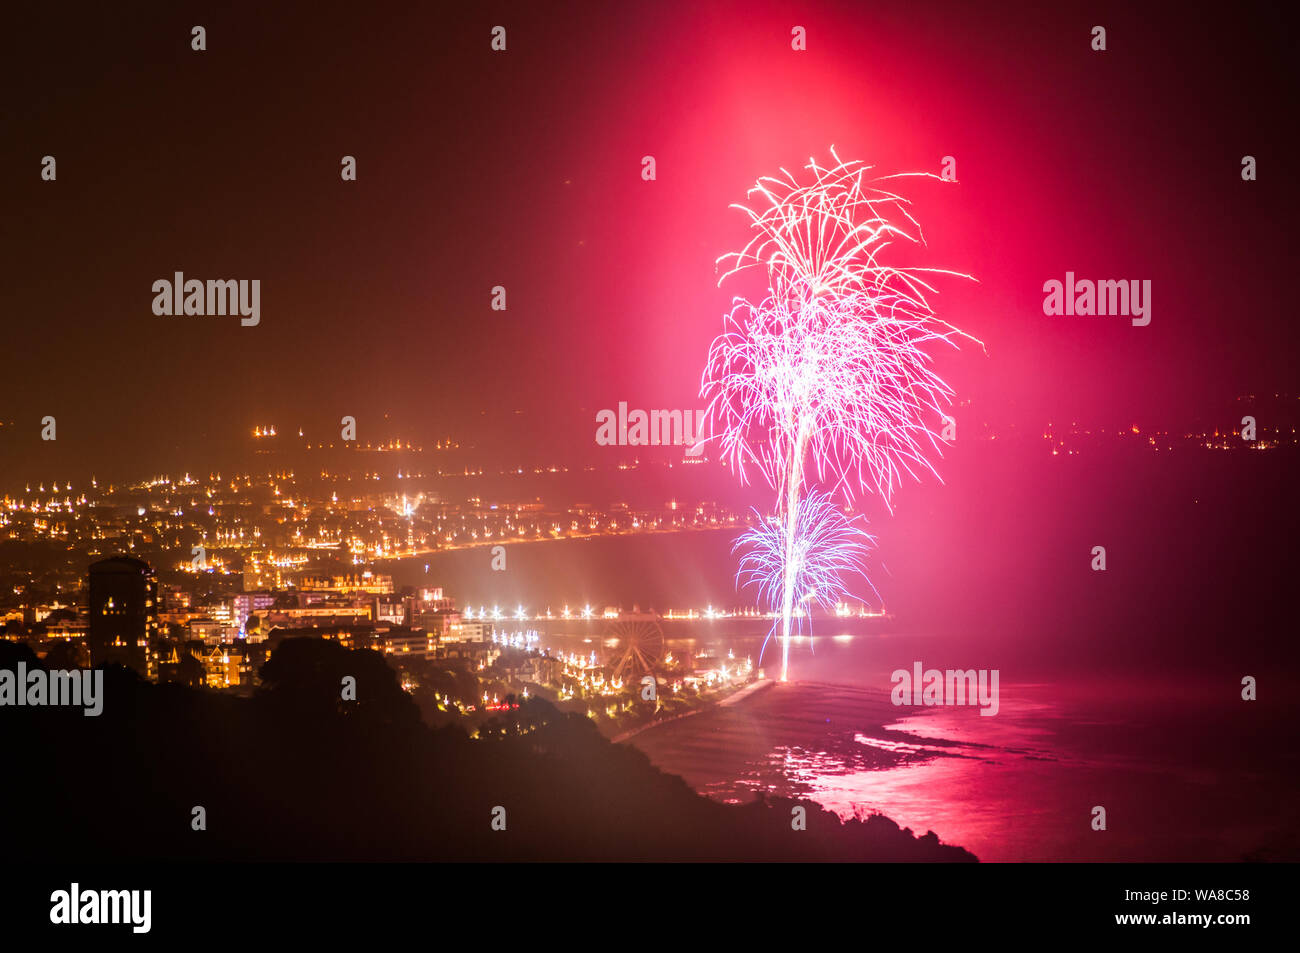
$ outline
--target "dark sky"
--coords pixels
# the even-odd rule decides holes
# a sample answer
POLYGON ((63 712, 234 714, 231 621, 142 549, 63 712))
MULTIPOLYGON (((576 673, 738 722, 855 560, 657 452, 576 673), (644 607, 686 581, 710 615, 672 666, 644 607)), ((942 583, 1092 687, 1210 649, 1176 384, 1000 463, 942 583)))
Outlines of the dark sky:
POLYGON ((729 208, 758 177, 837 150, 888 171, 938 171, 942 156, 956 157, 959 184, 908 187, 930 244, 920 262, 975 274, 979 283, 944 282, 938 312, 988 342, 939 363, 961 396, 997 423, 1066 417, 1168 421, 1221 412, 1238 392, 1296 390, 1292 236, 1296 207, 1292 35, 1273 13, 1242 5, 1200 15, 1184 5, 1136 11, 1131 4, 657 3, 490 5, 463 13, 429 4, 138 4, 6 11, 3 34, 3 341, 0 448, 6 475, 47 479, 68 461, 153 466, 165 449, 203 457, 265 423, 335 437, 340 416, 356 415, 362 440, 402 430, 424 440, 447 432, 492 448, 591 440, 597 408, 696 406, 700 369, 733 291, 716 287, 715 258, 747 240, 743 217, 729 208), (1044 317, 1042 283, 1070 270, 1082 277, 1152 279, 1153 321, 1143 329, 1121 318, 1044 317), (236 318, 153 316, 151 283, 179 269, 189 277, 261 279, 262 324, 244 329, 236 318), (40 418, 58 418, 57 447, 40 442, 40 418), (1259 182, 1240 181, 1241 156, 1258 157, 1259 182), (357 156, 358 182, 340 181, 341 156, 357 156), (1108 51, 1089 49, 1092 25, 1108 28, 1108 51), (507 287, 509 311, 490 310, 490 288, 507 287), (41 156, 57 157, 57 182, 40 181, 41 156), (790 50, 791 26, 807 27, 808 51, 790 50), (508 28, 506 53, 488 48, 495 24, 508 28), (658 181, 642 182, 640 158, 656 156, 658 181), (207 51, 190 50, 192 25, 207 28, 207 51))

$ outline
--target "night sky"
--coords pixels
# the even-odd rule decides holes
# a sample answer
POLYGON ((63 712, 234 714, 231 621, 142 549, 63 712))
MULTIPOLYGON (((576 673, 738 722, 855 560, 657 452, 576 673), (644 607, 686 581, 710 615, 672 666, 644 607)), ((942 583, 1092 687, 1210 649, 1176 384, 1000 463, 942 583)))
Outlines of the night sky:
POLYGON ((1208 415, 1232 427, 1236 394, 1295 390, 1291 242, 1296 206, 1289 34, 1271 12, 1135 11, 1130 4, 655 3, 599 5, 501 4, 465 11, 398 5, 143 4, 5 12, 2 158, 4 375, 0 444, 7 478, 48 478, 98 463, 148 472, 167 454, 192 454, 198 466, 263 423, 336 438, 341 415, 357 416, 359 438, 454 435, 497 450, 590 442, 598 408, 694 408, 706 351, 737 288, 718 288, 714 259, 748 239, 743 216, 730 208, 760 176, 838 151, 887 171, 939 171, 942 156, 955 157, 958 185, 919 180, 906 188, 930 244, 913 262, 971 273, 979 282, 943 281, 936 310, 989 345, 940 357, 941 371, 984 420, 1038 427, 1048 419, 1175 424, 1208 415), (1152 324, 1136 329, 1124 318, 1044 317, 1042 283, 1071 270, 1080 277, 1152 280, 1152 324), (261 279, 261 325, 244 329, 235 317, 155 317, 151 284, 180 270, 188 277, 261 279), (40 418, 58 418, 58 446, 40 441, 40 418), (1259 181, 1241 181, 1241 156, 1257 156, 1259 181), (340 181, 341 156, 356 156, 358 181, 340 181), (57 157, 57 182, 41 181, 41 156, 57 157), (490 310, 492 286, 507 287, 508 311, 490 310), (791 51, 792 26, 807 27, 808 51, 791 51), (207 51, 190 50, 192 25, 207 28, 207 51), (490 30, 507 27, 507 52, 490 50, 490 30), (1093 25, 1107 27, 1107 51, 1089 48, 1093 25), (657 181, 641 180, 641 156, 656 156, 657 181))
MULTIPOLYGON (((457 606, 620 607, 624 610, 749 606, 766 598, 737 586, 732 512, 756 526, 778 497, 720 466, 681 466, 682 449, 596 446, 598 410, 701 408, 700 374, 734 296, 763 297, 756 271, 720 288, 717 260, 752 237, 738 203, 759 177, 838 155, 890 172, 939 173, 951 156, 958 181, 903 180, 927 242, 888 261, 973 275, 936 279, 935 313, 985 343, 935 352, 936 369, 956 393, 957 436, 888 505, 868 492, 851 503, 875 542, 845 583, 850 598, 887 611, 851 635, 828 617, 791 662, 794 684, 679 725, 688 757, 759 792, 752 765, 778 766, 800 785, 857 775, 854 811, 896 793, 910 833, 1000 844, 987 858, 1296 858, 1300 642, 1295 636, 1297 441, 1276 431, 1300 425, 1294 255, 1297 214, 1295 36, 1280 4, 1233 4, 1214 14, 1186 4, 640 0, 604 3, 28 3, 0 14, 0 484, 5 633, 36 644, 53 630, 91 560, 128 549, 195 597, 184 605, 216 617, 255 564, 390 574, 398 592, 437 585, 457 606), (1004 673, 1004 716, 908 726, 884 701, 890 669, 915 665, 1004 673), (155 315, 153 284, 180 271, 189 279, 260 281, 260 324, 229 316, 155 315), (1151 320, 1044 314, 1044 282, 1077 279, 1151 282, 1151 320), (355 417, 358 442, 458 440, 461 450, 415 454, 257 445, 255 426, 337 442, 342 416, 355 417), (211 574, 181 574, 191 537, 222 553, 211 574), (188 470, 198 482, 122 492, 122 483, 188 470), (700 533, 650 533, 678 502, 700 533), (1093 804, 1112 810, 1113 836, 1087 826, 1093 804), (1244 413, 1259 414, 1260 441, 1234 440, 1244 413), (357 181, 340 179, 342 157, 356 157, 357 181), (57 180, 42 181, 42 156, 57 159, 57 180), (1258 181, 1243 181, 1242 157, 1256 158, 1258 181), (45 416, 57 418, 57 441, 40 439, 45 416), (508 310, 491 309, 493 287, 505 286, 508 310), (806 28, 807 50, 791 49, 792 27, 806 28), (85 492, 91 505, 48 505, 85 492)), ((19 824, 18 855, 60 858, 585 857, 749 858, 790 849, 784 802, 736 810, 691 801, 680 777, 717 797, 714 781, 629 750, 509 737, 430 734, 380 655, 326 646, 328 665, 282 652, 279 641, 250 703, 116 680, 105 728, 73 727, 24 705, 15 739, 14 817, 63 819, 84 808, 84 777, 102 780, 95 831, 60 822, 19 824), (397 716, 365 699, 339 722, 335 663, 387 678, 397 716), (193 839, 186 813, 197 798, 213 807, 213 833, 193 839), (510 838, 487 830, 489 806, 510 804, 510 838)), ((762 656, 762 620, 671 622, 687 666, 750 641, 774 681, 776 641, 762 656)), ((1072 926, 1110 915, 1096 888, 1061 891, 1072 926)), ((575 739, 589 696, 577 696, 559 738, 575 739)), ((278 596, 304 583, 287 571, 278 596)))

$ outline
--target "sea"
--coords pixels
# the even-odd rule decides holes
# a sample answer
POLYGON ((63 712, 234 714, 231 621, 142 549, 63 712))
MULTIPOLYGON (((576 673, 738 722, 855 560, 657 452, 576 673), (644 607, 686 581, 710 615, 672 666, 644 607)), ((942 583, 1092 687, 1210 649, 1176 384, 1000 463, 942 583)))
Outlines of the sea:
MULTIPOLYGON (((932 830, 944 843, 965 847, 983 861, 1231 861, 1299 858, 1295 694, 1266 662, 1268 641, 1226 631, 1187 633, 1187 651, 1169 653, 1196 610, 1091 614, 1088 601, 1106 598, 1087 569, 1056 585, 1022 574, 1014 586, 1048 588, 1019 613, 1014 593, 979 599, 980 579, 907 579, 896 569, 859 588, 864 601, 887 618, 819 618, 790 647, 788 681, 781 682, 781 646, 766 618, 697 619, 663 623, 666 648, 673 652, 753 659, 768 684, 739 701, 638 733, 629 741, 662 770, 681 776, 702 795, 736 803, 767 793, 809 798, 846 818, 879 812, 920 835, 932 830), (924 668, 998 671, 997 715, 981 715, 979 706, 896 704, 893 673, 924 668), (1256 678, 1261 697, 1243 698, 1245 676, 1256 678), (904 612, 893 613, 889 598, 905 590, 904 612)), ((633 611, 728 610, 755 604, 751 594, 735 589, 734 529, 682 533, 507 544, 505 569, 493 569, 489 548, 468 549, 393 562, 389 567, 398 584, 441 586, 461 606, 503 610, 506 629, 538 628, 544 645, 566 652, 600 651, 607 633, 605 622, 511 622, 512 613, 633 611)))

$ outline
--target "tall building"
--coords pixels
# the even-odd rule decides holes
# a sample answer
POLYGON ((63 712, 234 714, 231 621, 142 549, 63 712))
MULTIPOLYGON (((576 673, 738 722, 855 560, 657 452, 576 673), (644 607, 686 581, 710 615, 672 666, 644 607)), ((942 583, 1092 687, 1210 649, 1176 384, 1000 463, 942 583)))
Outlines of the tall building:
POLYGON ((88 638, 92 665, 115 663, 127 665, 146 677, 154 673, 149 672, 147 646, 158 633, 158 586, 154 570, 144 561, 127 555, 108 558, 92 564, 89 569, 89 619, 88 638))

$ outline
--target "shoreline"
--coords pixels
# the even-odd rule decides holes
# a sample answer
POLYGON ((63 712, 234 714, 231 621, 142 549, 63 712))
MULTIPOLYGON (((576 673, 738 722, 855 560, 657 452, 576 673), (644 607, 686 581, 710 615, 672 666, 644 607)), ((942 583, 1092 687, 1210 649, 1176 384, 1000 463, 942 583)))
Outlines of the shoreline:
POLYGON ((755 678, 726 696, 700 708, 660 720, 653 720, 648 723, 618 734, 609 740, 615 744, 622 743, 651 729, 663 726, 719 708, 733 705, 756 692, 764 686, 773 684, 772 680, 755 678))
POLYGON ((744 528, 749 524, 737 523, 733 525, 725 525, 671 529, 642 529, 613 533, 570 533, 560 537, 499 538, 376 557, 371 560, 377 565, 497 546, 515 546, 606 539, 616 539, 638 536, 688 535, 686 534, 731 531, 744 528))

